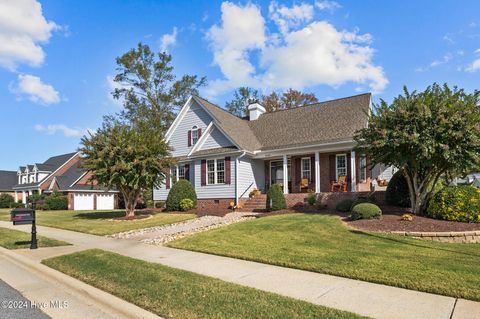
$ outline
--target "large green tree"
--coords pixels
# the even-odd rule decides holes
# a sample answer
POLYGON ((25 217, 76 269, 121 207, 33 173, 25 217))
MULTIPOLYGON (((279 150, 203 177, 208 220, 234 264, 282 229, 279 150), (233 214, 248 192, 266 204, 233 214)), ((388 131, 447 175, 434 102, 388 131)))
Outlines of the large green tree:
POLYGON ((116 187, 123 195, 127 207, 127 217, 132 217, 137 203, 145 190, 150 189, 163 183, 165 179, 165 173, 172 164, 169 146, 165 139, 165 134, 179 108, 184 105, 191 94, 198 94, 198 88, 206 84, 205 78, 200 78, 195 75, 185 75, 177 80, 173 72, 172 57, 164 52, 154 53, 149 46, 139 43, 137 47, 129 51, 116 59, 117 73, 113 80, 118 84, 112 93, 113 97, 123 103, 124 109, 117 114, 105 117, 102 127, 92 135, 83 137, 81 150, 85 156, 84 167, 93 173, 92 178, 104 187, 116 187))
POLYGON ((304 105, 318 102, 318 100, 313 93, 307 93, 292 89, 291 88, 281 94, 273 91, 268 95, 264 95, 260 96, 257 90, 247 87, 241 87, 234 92, 234 97, 231 101, 227 102, 225 106, 228 111, 233 114, 240 117, 244 117, 248 115, 248 111, 247 108, 250 103, 257 101, 263 106, 265 107, 267 113, 287 109, 304 106, 304 105))
POLYGON ((113 97, 123 102, 124 109, 117 118, 133 126, 140 125, 154 129, 158 132, 162 133, 166 131, 173 120, 176 113, 185 103, 190 95, 198 93, 198 89, 206 84, 206 79, 193 75, 183 75, 180 79, 176 79, 171 62, 173 57, 165 52, 154 53, 148 45, 140 43, 136 47, 116 59, 117 73, 113 80, 119 85, 112 93, 113 97))
POLYGON ((108 123, 98 130, 92 136, 82 138, 82 146, 81 151, 84 155, 83 167, 92 172, 92 179, 96 181, 101 185, 111 189, 116 188, 123 196, 126 206, 126 218, 134 217, 135 208, 145 190, 162 184, 166 177, 165 171, 171 164, 169 146, 164 139, 158 140, 153 138, 138 128, 123 124, 118 123, 108 123))
POLYGON ((384 99, 376 106, 370 117, 368 127, 359 131, 355 138, 360 151, 365 153, 372 159, 372 165, 381 163, 395 166, 401 169, 407 181, 409 190, 412 210, 417 214, 423 214, 439 180, 443 175, 449 179, 461 175, 478 167, 480 160, 480 109, 478 105, 480 92, 476 91, 472 94, 468 94, 463 90, 456 87, 452 89, 445 85, 434 84, 422 92, 410 92, 404 87, 404 94, 396 97, 390 105, 384 99))
POLYGON ((248 113, 247 108, 250 103, 259 99, 259 95, 257 90, 247 87, 241 87, 234 92, 234 97, 231 101, 227 102, 225 106, 228 111, 233 114, 240 117, 245 117, 248 113))

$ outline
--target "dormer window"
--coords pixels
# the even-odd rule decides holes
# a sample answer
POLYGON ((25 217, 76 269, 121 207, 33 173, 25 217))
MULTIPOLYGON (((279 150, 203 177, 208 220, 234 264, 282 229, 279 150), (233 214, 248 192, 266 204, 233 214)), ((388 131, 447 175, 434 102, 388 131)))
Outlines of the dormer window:
POLYGON ((193 126, 191 130, 188 131, 188 146, 194 146, 198 141, 201 136, 201 134, 202 130, 196 126, 193 126))

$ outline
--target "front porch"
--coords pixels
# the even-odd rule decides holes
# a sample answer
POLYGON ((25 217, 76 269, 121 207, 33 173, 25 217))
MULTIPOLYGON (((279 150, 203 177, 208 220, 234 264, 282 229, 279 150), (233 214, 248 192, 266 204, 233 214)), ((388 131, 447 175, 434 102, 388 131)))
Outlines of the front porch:
POLYGON ((272 184, 279 184, 282 188, 285 194, 293 194, 313 192, 319 194, 325 192, 367 192, 371 190, 371 171, 368 167, 367 162, 368 159, 362 154, 356 154, 355 150, 350 149, 331 152, 324 152, 316 151, 312 153, 296 154, 285 154, 280 157, 275 157, 264 159, 265 171, 265 193, 272 184))

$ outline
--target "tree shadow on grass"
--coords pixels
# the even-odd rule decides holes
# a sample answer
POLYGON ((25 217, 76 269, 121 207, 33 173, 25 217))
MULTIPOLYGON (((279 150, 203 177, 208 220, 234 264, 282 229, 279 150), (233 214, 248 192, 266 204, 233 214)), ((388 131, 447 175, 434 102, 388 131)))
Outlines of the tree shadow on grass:
POLYGON ((31 243, 31 241, 16 241, 14 244, 14 245, 19 246, 30 245, 31 243))
MULTIPOLYGON (((352 233, 359 235, 367 236, 386 241, 394 242, 394 243, 407 245, 415 247, 428 249, 435 250, 439 250, 456 254, 476 257, 480 257, 480 254, 475 254, 463 252, 457 250, 445 248, 435 247, 430 246, 419 243, 413 242, 407 238, 403 239, 399 236, 396 238, 388 236, 379 235, 358 230, 348 230, 352 233)), ((466 245, 473 245, 471 244, 463 244, 466 245)))
MULTIPOLYGON (((93 212, 79 213, 75 215, 74 214, 74 218, 91 220, 106 219, 111 219, 116 218, 123 217, 126 215, 125 211, 97 211, 93 212)), ((136 211, 135 214, 137 216, 145 215, 149 215, 152 213, 147 211, 146 212, 142 211, 136 211)))

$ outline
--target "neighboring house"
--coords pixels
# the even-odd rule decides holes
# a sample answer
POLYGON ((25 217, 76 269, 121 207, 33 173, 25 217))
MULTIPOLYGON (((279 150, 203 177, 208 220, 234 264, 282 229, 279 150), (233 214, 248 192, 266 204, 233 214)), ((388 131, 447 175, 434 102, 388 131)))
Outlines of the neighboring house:
POLYGON ((10 195, 13 196, 15 195, 13 188, 17 183, 17 172, 13 171, 8 171, 0 170, 0 194, 5 193, 10 195))
POLYGON ((472 173, 467 175, 463 178, 455 178, 452 182, 451 184, 456 186, 459 185, 472 185, 478 188, 480 188, 480 173, 472 173))
MULTIPOLYGON (((256 188, 265 193, 272 184, 280 184, 285 194, 305 193, 311 191, 318 193, 331 192, 331 183, 343 175, 347 176, 348 192, 371 191, 371 171, 367 169, 368 159, 354 150, 356 144, 353 139, 355 132, 367 126, 369 113, 371 112, 371 94, 362 94, 355 96, 328 101, 297 108, 269 113, 265 113, 265 109, 257 103, 248 106, 249 119, 242 119, 197 96, 190 97, 167 132, 166 138, 173 150, 172 154, 179 163, 171 170, 164 186, 154 190, 154 201, 165 200, 172 184, 179 179, 188 179, 195 187, 201 207, 212 206, 226 206, 232 201, 239 203, 248 199, 249 193, 256 188)), ((303 199, 305 194, 295 196, 303 199)))
POLYGON ((12 188, 16 202, 20 199, 25 204, 29 195, 36 194, 58 192, 65 194, 68 199, 68 208, 72 210, 92 210, 113 209, 117 207, 117 191, 106 190, 89 181, 91 174, 81 167, 81 156, 79 152, 75 152, 52 157, 43 163, 39 163, 32 165, 21 166, 16 173, 16 184, 12 188))

